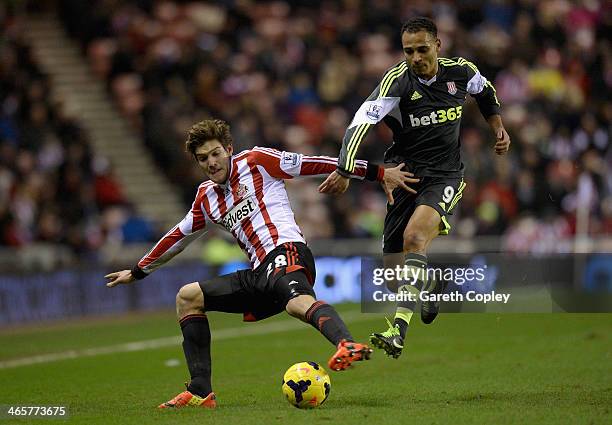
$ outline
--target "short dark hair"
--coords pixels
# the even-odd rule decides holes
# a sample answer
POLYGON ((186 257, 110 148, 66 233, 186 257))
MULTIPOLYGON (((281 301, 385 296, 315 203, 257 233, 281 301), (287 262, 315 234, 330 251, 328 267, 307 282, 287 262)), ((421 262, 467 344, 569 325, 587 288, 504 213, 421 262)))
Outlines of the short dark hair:
POLYGON ((413 33, 425 31, 431 34, 434 38, 438 38, 437 28, 436 24, 430 19, 426 17, 415 17, 405 22, 402 27, 400 35, 403 35, 404 32, 413 33))
POLYGON ((186 150, 195 156, 195 150, 206 142, 215 139, 219 141, 225 149, 233 143, 232 137, 230 131, 230 126, 225 121, 218 119, 211 119, 198 122, 189 129, 187 139, 185 143, 186 150))

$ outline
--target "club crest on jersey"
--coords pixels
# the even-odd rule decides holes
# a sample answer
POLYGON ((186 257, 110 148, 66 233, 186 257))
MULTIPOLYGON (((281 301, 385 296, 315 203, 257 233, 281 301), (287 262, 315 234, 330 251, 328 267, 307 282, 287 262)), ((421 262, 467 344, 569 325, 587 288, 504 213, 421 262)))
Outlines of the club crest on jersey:
POLYGON ((454 81, 451 81, 446 83, 447 84, 448 92, 449 94, 453 95, 457 93, 457 89, 456 85, 454 81))
POLYGON ((380 105, 375 104, 371 104, 366 114, 369 118, 371 118, 375 120, 379 120, 380 118, 380 113, 382 109, 382 106, 380 105))
POLYGON ((248 194, 249 190, 247 186, 243 184, 239 184, 236 194, 239 200, 240 199, 244 197, 244 196, 248 194))

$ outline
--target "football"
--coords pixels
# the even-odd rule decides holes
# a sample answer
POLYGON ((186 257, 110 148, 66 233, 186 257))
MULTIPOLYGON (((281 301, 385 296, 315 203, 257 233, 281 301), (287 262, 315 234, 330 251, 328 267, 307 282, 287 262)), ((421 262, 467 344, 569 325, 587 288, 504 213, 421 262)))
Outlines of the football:
POLYGON ((283 393, 290 404, 298 408, 314 408, 319 406, 325 402, 329 395, 331 387, 331 383, 330 378, 325 369, 315 362, 301 362, 295 364, 288 368, 283 377, 282 388, 283 393))

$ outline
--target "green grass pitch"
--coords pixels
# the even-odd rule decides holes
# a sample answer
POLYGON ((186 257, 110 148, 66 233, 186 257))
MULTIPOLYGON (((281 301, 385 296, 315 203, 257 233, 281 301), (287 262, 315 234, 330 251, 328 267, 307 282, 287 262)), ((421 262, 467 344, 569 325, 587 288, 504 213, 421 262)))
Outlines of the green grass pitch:
MULTIPOLYGON (((114 319, 78 320, 66 323, 0 330, 0 405, 64 405, 69 407, 70 419, 44 423, 106 424, 325 424, 348 423, 390 424, 603 424, 612 423, 612 314, 442 314, 432 325, 424 326, 415 316, 401 359, 393 360, 376 350, 371 361, 359 363, 350 371, 330 373, 332 384, 330 397, 321 408, 307 411, 294 408, 285 401, 280 390, 282 375, 287 367, 298 361, 311 360, 324 364, 332 352, 332 346, 312 328, 284 315, 255 324, 243 324, 237 315, 209 314, 213 336, 213 387, 218 396, 219 408, 213 411, 202 409, 159 411, 154 407, 182 391, 187 372, 180 344, 171 342, 181 334, 172 312, 134 314, 114 319), (101 353, 85 350, 103 347, 130 347, 122 344, 147 340, 162 341, 159 345, 136 351, 101 353), (8 361, 44 354, 72 352, 74 358, 17 366, 8 361)), ((370 331, 384 328, 383 316, 359 313, 356 305, 344 305, 339 307, 356 339, 365 340, 370 331)), ((43 423, 33 419, 0 419, 0 425, 11 423, 43 423)))

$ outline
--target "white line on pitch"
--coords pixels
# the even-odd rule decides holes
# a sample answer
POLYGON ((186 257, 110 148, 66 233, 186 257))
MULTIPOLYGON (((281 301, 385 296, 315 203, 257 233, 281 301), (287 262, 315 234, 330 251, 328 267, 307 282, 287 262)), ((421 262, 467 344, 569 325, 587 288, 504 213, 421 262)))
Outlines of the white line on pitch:
MULTIPOLYGON (((13 359, 0 362, 0 369, 5 369, 64 360, 118 353, 140 351, 180 345, 182 341, 182 336, 171 336, 162 338, 125 343, 100 347, 65 351, 13 359)), ((216 331, 212 329, 212 340, 222 340, 245 336, 283 332, 303 328, 304 324, 296 319, 269 323, 251 324, 245 326, 222 329, 216 331)), ((372 319, 371 315, 364 314, 357 312, 347 312, 341 316, 348 324, 372 319)))

